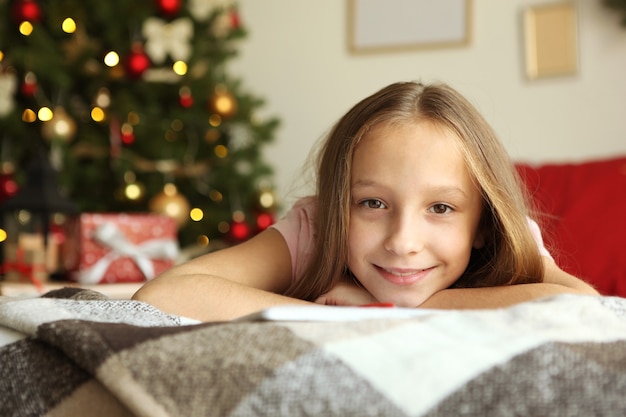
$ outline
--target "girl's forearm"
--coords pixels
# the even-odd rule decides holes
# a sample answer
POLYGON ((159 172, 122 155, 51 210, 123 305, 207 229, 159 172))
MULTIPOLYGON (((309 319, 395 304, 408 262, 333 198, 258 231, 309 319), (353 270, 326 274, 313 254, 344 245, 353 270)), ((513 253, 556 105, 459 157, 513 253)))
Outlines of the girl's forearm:
POLYGON ((466 309, 499 308, 511 306, 511 305, 543 297, 567 293, 580 294, 598 294, 593 290, 588 291, 552 283, 539 283, 537 284, 525 284, 495 287, 471 288, 462 288, 446 289, 436 293, 418 307, 422 308, 445 309, 466 309))
POLYGON ((134 300, 146 302, 167 313, 173 314, 203 321, 224 321, 241 317, 275 305, 298 304, 312 304, 305 301, 291 298, 243 285, 218 277, 206 275, 170 275, 166 274, 146 283, 133 297, 134 300))

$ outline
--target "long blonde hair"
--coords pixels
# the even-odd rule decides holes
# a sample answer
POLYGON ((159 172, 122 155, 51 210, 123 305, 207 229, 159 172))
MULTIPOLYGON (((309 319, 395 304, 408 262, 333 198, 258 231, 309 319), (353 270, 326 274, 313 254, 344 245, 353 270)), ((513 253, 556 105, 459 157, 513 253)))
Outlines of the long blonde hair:
POLYGON ((460 287, 480 287, 539 282, 543 279, 543 263, 536 243, 529 228, 527 218, 529 210, 523 187, 507 153, 493 130, 471 103, 455 90, 444 84, 425 85, 417 82, 393 83, 357 103, 333 126, 318 156, 316 194, 318 207, 314 225, 316 233, 313 253, 302 277, 294 282, 285 294, 307 300, 313 300, 329 290, 349 272, 346 265, 348 257, 348 230, 351 199, 351 169, 353 153, 360 140, 375 126, 381 123, 431 121, 452 130, 458 138, 470 174, 482 195, 483 207, 480 230, 485 239, 485 246, 473 251, 467 269, 453 286, 460 287))

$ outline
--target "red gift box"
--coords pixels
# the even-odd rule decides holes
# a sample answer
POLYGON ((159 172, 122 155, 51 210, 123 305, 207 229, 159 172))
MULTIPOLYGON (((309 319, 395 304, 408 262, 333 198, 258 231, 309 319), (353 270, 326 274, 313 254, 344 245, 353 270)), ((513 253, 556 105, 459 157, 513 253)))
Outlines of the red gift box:
POLYGON ((174 219, 167 216, 154 214, 82 213, 80 217, 80 259, 78 269, 73 275, 73 279, 83 284, 117 283, 140 282, 149 280, 173 266, 178 255, 177 226, 174 219))

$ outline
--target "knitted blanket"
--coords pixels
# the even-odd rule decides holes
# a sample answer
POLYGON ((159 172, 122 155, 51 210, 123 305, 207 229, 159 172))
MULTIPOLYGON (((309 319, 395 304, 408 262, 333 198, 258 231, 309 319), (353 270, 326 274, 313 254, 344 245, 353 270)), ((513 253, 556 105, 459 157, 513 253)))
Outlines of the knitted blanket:
POLYGON ((506 309, 466 311, 424 311, 419 314, 403 314, 403 309, 369 310, 361 317, 345 307, 324 307, 306 317, 295 306, 233 322, 197 323, 163 313, 146 304, 127 300, 112 300, 88 290, 64 290, 41 298, 27 299, 0 297, 0 415, 5 416, 308 416, 541 416, 625 416, 626 407, 626 299, 614 297, 561 296, 520 304, 506 309))

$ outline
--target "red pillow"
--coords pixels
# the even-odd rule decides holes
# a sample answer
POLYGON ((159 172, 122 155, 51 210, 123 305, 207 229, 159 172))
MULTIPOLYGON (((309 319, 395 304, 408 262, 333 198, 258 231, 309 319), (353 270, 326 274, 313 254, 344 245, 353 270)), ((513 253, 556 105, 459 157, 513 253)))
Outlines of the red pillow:
POLYGON ((518 163, 517 167, 540 214, 537 220, 541 226, 546 246, 557 262, 564 270, 587 281, 604 295, 615 295, 626 297, 626 193, 626 157, 572 164, 549 164, 536 166, 518 163))

